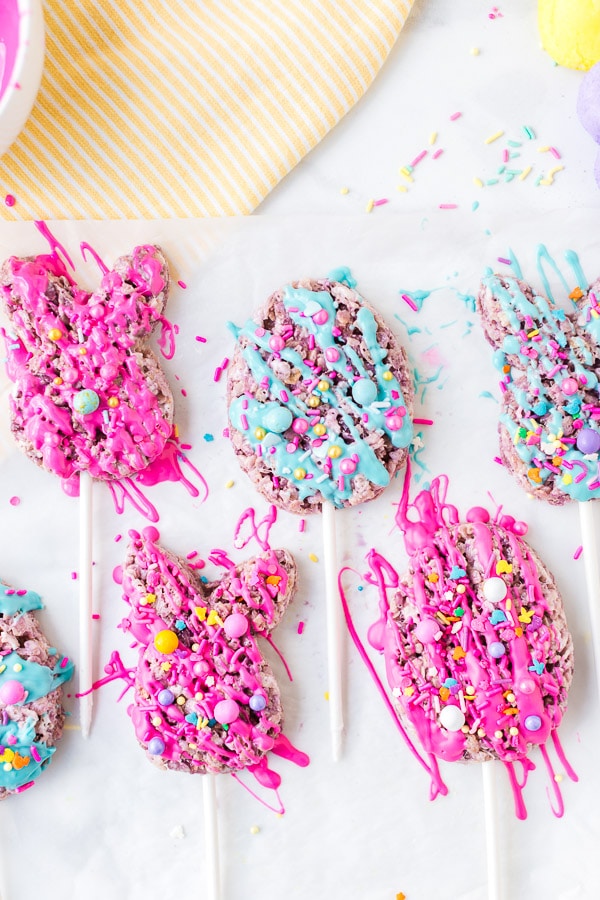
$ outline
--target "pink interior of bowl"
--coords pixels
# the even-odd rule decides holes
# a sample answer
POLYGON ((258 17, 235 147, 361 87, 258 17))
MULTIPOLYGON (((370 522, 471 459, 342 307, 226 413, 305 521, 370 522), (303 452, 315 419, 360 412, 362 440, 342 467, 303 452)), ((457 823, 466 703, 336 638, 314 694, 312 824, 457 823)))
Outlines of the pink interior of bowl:
POLYGON ((0 0, 0 98, 2 97, 9 83, 13 70, 19 42, 19 13, 17 0, 0 0))

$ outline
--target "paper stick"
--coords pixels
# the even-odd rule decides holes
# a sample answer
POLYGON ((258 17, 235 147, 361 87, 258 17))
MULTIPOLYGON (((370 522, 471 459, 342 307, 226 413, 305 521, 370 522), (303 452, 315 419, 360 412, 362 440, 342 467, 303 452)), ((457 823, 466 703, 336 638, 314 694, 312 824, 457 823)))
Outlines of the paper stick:
POLYGON ((80 698, 80 720, 82 737, 88 738, 91 726, 93 698, 92 685, 93 662, 92 657, 92 503, 93 483, 89 473, 80 472, 79 481, 80 488, 79 505, 80 516, 79 557, 79 693, 89 692, 80 698))
POLYGON ((323 503, 323 537, 327 623, 328 677, 329 717, 333 760, 338 761, 341 755, 343 727, 342 660, 342 608, 338 590, 336 532, 336 513, 332 504, 323 503))
POLYGON ((488 900, 502 900, 499 859, 497 794, 496 789, 496 767, 493 761, 482 762, 486 848, 488 892, 488 900))
POLYGON ((206 871, 203 881, 207 888, 206 900, 220 900, 220 875, 218 829, 216 789, 216 776, 210 773, 203 775, 204 825, 204 851, 206 871))
POLYGON ((600 696, 600 568, 598 558, 599 551, 595 521, 595 503, 591 501, 579 502, 580 525, 583 549, 583 558, 585 571, 589 611, 597 688, 600 696))

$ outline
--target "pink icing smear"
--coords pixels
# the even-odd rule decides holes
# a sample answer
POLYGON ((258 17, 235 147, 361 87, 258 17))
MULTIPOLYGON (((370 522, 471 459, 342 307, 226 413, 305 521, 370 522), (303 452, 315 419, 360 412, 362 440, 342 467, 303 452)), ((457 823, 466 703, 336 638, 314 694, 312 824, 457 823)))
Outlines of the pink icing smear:
POLYGON ((2 98, 10 82, 19 45, 19 14, 17 0, 3 0, 0 4, 0 99, 2 98))
POLYGON ((538 746, 549 777, 551 806, 555 816, 562 816, 565 807, 548 748, 549 742, 568 777, 578 779, 565 757, 556 732, 566 706, 571 674, 571 644, 561 612, 548 605, 547 573, 542 570, 522 538, 527 526, 506 515, 493 522, 485 509, 477 507, 467 512, 467 526, 461 524, 456 508, 446 502, 447 478, 438 478, 409 505, 406 486, 396 517, 410 558, 408 574, 400 577, 388 561, 373 550, 369 553, 367 581, 377 586, 379 594, 379 616, 368 632, 369 644, 384 656, 387 678, 394 700, 389 699, 352 624, 347 601, 343 599, 351 634, 411 749, 432 776, 432 797, 446 792, 435 760, 499 759, 507 769, 518 818, 527 817, 523 794, 528 775, 535 767, 529 755, 538 746), (425 752, 425 760, 415 748, 402 723, 409 723, 425 752), (462 552, 469 545, 468 557, 462 552))

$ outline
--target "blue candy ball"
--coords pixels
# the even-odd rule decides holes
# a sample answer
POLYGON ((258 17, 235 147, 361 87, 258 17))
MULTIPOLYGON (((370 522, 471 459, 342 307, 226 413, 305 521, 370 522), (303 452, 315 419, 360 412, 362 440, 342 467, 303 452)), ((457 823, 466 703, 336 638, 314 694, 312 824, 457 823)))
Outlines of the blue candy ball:
POLYGON ((493 658, 498 659, 505 655, 506 649, 503 643, 499 642, 492 642, 489 646, 489 653, 493 658))
POLYGON ((355 402, 362 406, 366 406, 376 400, 378 391, 377 392, 377 387, 373 382, 366 378, 360 378, 352 385, 352 395, 355 402))
POLYGON ((175 698, 173 693, 168 689, 164 689, 159 692, 157 697, 158 703, 162 706, 169 706, 174 703, 175 698))
POLYGON ((266 410, 263 416, 262 421, 264 428, 271 432, 280 434, 286 431, 291 425, 293 418, 292 412, 286 407, 275 404, 266 410))
POLYGON ((84 415, 90 414, 97 410, 100 402, 98 394, 94 391, 90 389, 84 389, 74 394, 72 402, 73 408, 77 413, 84 415))

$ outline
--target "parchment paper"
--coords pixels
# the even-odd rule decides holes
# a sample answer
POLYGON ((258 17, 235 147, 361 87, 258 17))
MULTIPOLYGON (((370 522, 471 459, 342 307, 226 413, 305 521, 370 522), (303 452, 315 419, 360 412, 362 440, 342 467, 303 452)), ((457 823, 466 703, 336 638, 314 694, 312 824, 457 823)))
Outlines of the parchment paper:
MULTIPOLYGON (((81 281, 90 288, 98 278, 95 262, 80 263, 79 242, 88 241, 107 264, 139 242, 160 242, 171 263, 175 284, 166 314, 179 328, 175 357, 163 363, 175 392, 180 435, 211 490, 205 503, 191 497, 179 483, 147 489, 159 512, 162 543, 182 556, 195 549, 205 559, 213 547, 226 548, 237 561, 258 550, 254 543, 239 552, 233 546, 234 523, 250 505, 261 519, 268 509, 238 468, 226 438, 225 379, 213 381, 214 371, 233 350, 225 320, 242 321, 271 291, 295 277, 324 275, 340 265, 349 266, 362 293, 381 311, 406 346, 418 378, 417 416, 435 421, 418 429, 424 443, 414 467, 415 489, 443 471, 450 476, 449 500, 464 513, 472 505, 496 506, 529 523, 528 540, 549 564, 561 589, 576 650, 576 674, 560 738, 581 782, 562 781, 566 810, 563 819, 553 817, 547 795, 548 776, 539 754, 525 794, 530 817, 517 822, 505 770, 498 768, 501 858, 508 898, 590 898, 598 896, 598 715, 582 560, 572 558, 581 541, 575 504, 557 510, 527 499, 497 462, 498 377, 469 301, 485 268, 514 250, 525 275, 540 288, 535 249, 542 242, 561 264, 564 250, 576 249, 590 281, 597 276, 596 211, 537 216, 522 212, 498 221, 473 213, 444 210, 430 217, 261 218, 209 221, 50 223, 51 229, 77 262, 81 281), (418 313, 410 310, 401 293, 433 290, 418 313)), ((217 778, 224 900, 331 898, 342 900, 392 900, 402 891, 408 900, 473 899, 487 896, 481 771, 477 764, 441 766, 451 793, 430 803, 428 779, 405 747, 351 642, 345 638, 346 735, 342 761, 331 762, 328 727, 321 521, 310 517, 302 534, 296 517, 281 512, 271 534, 272 544, 294 551, 300 571, 300 593, 273 636, 294 677, 290 683, 280 659, 265 645, 281 687, 288 737, 312 758, 306 770, 275 758, 286 812, 281 818, 263 807, 229 776, 217 778)), ((126 712, 127 696, 117 705, 121 682, 96 692, 91 737, 84 742, 77 729, 77 700, 69 697, 70 725, 52 763, 34 788, 0 805, 0 862, 4 875, 4 900, 72 900, 204 898, 202 788, 200 778, 155 770, 138 746, 126 712)), ((64 496, 58 479, 36 468, 14 448, 7 433, 7 402, 3 392, 0 473, 0 577, 11 584, 41 592, 47 608, 39 615, 50 640, 77 662, 77 501, 64 496)), ((107 488, 99 483, 94 489, 95 677, 101 677, 111 651, 117 647, 128 665, 136 660, 117 624, 127 611, 111 572, 123 560, 127 531, 147 524, 131 507, 117 517, 107 488)), ((340 563, 364 572, 366 551, 373 545, 402 571, 407 559, 393 519, 403 480, 399 479, 373 504, 338 515, 340 563)), ((32 223, 0 224, 0 256, 45 252, 48 245, 32 223)), ((351 575, 346 590, 362 638, 376 615, 376 593, 351 575)))

